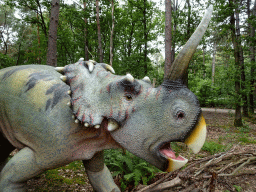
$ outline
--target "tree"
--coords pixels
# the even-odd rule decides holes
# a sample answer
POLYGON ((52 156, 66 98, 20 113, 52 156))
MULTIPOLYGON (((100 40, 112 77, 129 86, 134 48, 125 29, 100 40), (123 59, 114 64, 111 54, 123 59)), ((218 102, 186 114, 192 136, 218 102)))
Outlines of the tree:
POLYGON ((230 11, 231 10, 232 10, 231 14, 230 18, 231 30, 232 41, 234 49, 235 64, 236 68, 235 75, 235 90, 238 98, 237 99, 235 103, 235 115, 234 126, 240 126, 244 125, 242 123, 241 104, 241 98, 240 96, 241 92, 240 83, 241 73, 239 72, 241 68, 241 66, 239 60, 239 42, 238 37, 236 33, 235 13, 233 10, 234 9, 237 2, 235 1, 237 0, 229 0, 230 11))
POLYGON ((250 113, 254 114, 254 99, 255 81, 255 48, 256 44, 254 38, 255 40, 255 23, 253 27, 253 21, 255 22, 256 15, 256 1, 254 1, 254 5, 252 9, 253 10, 250 10, 251 0, 247 0, 247 5, 248 23, 249 38, 250 56, 251 67, 250 74, 251 77, 250 84, 251 89, 249 95, 250 109, 250 113))
POLYGON ((7 54, 10 42, 10 36, 12 28, 13 27, 15 22, 12 22, 12 18, 14 17, 14 10, 12 9, 7 5, 0 4, 0 43, 4 46, 2 47, 1 45, 1 52, 5 55, 7 54))
POLYGON ((52 0, 52 5, 50 18, 49 33, 48 43, 47 60, 47 64, 53 66, 57 66, 57 34, 59 15, 59 11, 60 7, 59 0, 52 0))
MULTIPOLYGON (((84 21, 85 25, 84 30, 84 42, 85 46, 84 44, 85 59, 87 62, 89 59, 88 44, 87 37, 88 33, 87 35, 87 26, 88 28, 87 23, 87 18, 85 14, 84 21)), ((84 6, 84 11, 86 15, 86 1, 84 0, 83 4, 84 6)))
POLYGON ((96 14, 97 26, 98 42, 98 46, 99 58, 99 62, 102 63, 103 61, 103 52, 102 47, 101 34, 100 23, 99 8, 99 0, 96 0, 96 14))
POLYGON ((165 74, 164 78, 167 78, 167 76, 170 72, 170 70, 172 62, 172 55, 171 57, 172 51, 171 52, 172 42, 172 21, 171 0, 165 0, 165 63, 164 74, 165 74))
POLYGON ((114 29, 114 25, 115 21, 114 16, 114 0, 110 0, 111 4, 111 8, 112 24, 110 38, 110 62, 109 62, 112 67, 113 61, 113 43, 114 29))

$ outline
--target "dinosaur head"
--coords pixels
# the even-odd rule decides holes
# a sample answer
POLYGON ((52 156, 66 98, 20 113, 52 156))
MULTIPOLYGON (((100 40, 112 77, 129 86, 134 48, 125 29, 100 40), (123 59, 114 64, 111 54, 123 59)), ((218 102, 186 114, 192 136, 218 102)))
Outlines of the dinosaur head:
POLYGON ((206 126, 205 121, 202 115, 198 100, 194 94, 182 83, 181 79, 208 25, 211 16, 212 6, 207 11, 199 26, 183 48, 172 65, 170 73, 166 74, 163 84, 156 88, 153 88, 148 77, 141 80, 134 79, 132 75, 120 76, 114 75, 105 70, 115 71, 108 65, 100 63, 96 64, 91 61, 86 61, 80 60, 78 63, 69 65, 59 70, 66 74, 61 78, 70 85, 71 102, 69 104, 73 110, 75 121, 83 123, 85 127, 93 127, 103 129, 109 131, 114 140, 122 146, 137 156, 145 160, 163 170, 172 171, 177 169, 185 165, 188 160, 181 156, 176 157, 174 152, 170 146, 170 142, 184 142, 196 153, 201 149, 206 137, 206 126), (101 125, 103 119, 107 119, 109 123, 105 127, 101 125))

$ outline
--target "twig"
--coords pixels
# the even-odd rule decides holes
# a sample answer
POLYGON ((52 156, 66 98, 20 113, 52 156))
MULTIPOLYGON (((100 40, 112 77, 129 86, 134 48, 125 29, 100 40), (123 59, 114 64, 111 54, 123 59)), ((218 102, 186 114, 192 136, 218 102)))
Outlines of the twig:
POLYGON ((240 159, 238 162, 234 163, 232 162, 226 166, 221 169, 222 170, 217 171, 217 173, 220 173, 229 168, 238 164, 239 164, 245 160, 249 159, 247 158, 242 158, 244 159, 240 159))
POLYGON ((248 160, 235 169, 232 173, 228 174, 219 174, 219 176, 233 176, 243 167, 247 164, 249 164, 251 160, 256 160, 256 157, 250 157, 248 160))
POLYGON ((150 185, 145 187, 142 189, 137 192, 142 192, 146 190, 154 187, 162 182, 173 174, 173 172, 170 172, 163 177, 150 185))
POLYGON ((214 172, 213 171, 212 176, 210 180, 209 192, 214 192, 215 190, 216 185, 217 181, 218 174, 214 172))
POLYGON ((179 177, 175 177, 175 178, 171 180, 160 184, 150 189, 146 190, 143 191, 148 192, 160 191, 168 188, 173 187, 181 183, 182 181, 179 177))

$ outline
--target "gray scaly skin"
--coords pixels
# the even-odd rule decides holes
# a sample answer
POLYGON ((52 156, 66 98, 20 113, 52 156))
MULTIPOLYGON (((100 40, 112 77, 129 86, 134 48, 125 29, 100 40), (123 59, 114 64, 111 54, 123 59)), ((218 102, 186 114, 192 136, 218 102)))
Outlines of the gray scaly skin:
POLYGON ((176 157, 174 152, 170 147, 170 142, 182 141, 186 143, 194 152, 198 152, 204 143, 206 135, 206 127, 197 98, 188 88, 183 85, 179 79, 187 66, 200 39, 207 27, 212 9, 210 8, 198 28, 198 32, 193 35, 180 53, 183 57, 176 59, 174 68, 171 73, 176 72, 174 76, 170 74, 161 86, 153 88, 148 77, 141 80, 136 80, 129 74, 122 76, 113 75, 106 70, 114 71, 110 66, 96 62, 79 60, 77 63, 55 69, 49 66, 35 65, 20 66, 7 68, 0 71, 0 150, 3 155, 0 158, 0 192, 14 192, 26 191, 26 181, 48 169, 52 169, 69 163, 76 160, 82 160, 91 184, 96 191, 108 192, 120 191, 114 182, 109 171, 103 161, 103 150, 113 148, 124 148, 162 170, 173 171, 185 165, 187 161, 183 156, 176 157), (9 154, 14 148, 18 148, 19 152, 7 162, 6 160, 9 154))

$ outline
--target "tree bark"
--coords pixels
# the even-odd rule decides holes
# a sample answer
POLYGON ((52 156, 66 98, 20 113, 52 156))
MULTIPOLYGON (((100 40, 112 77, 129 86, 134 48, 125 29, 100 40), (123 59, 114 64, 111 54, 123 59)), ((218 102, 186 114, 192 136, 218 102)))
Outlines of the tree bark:
POLYGON ((97 26, 98 42, 98 46, 99 58, 99 62, 102 63, 103 61, 103 52, 102 48, 101 33, 100 25, 99 10, 99 0, 96 0, 96 16, 97 26))
POLYGON ((146 16, 147 8, 147 0, 144 0, 143 15, 144 31, 144 74, 146 77, 148 69, 147 66, 147 41, 148 41, 147 38, 148 40, 147 36, 148 38, 147 31, 147 20, 146 16))
POLYGON ((111 8, 112 22, 111 34, 110 39, 110 62, 109 62, 112 67, 113 61, 113 43, 114 27, 115 22, 114 15, 114 0, 110 0, 111 4, 111 8))
POLYGON ((57 66, 57 33, 59 14, 59 10, 60 6, 59 4, 59 0, 52 0, 52 4, 50 20, 49 31, 48 45, 47 58, 47 65, 56 66, 57 66))
MULTIPOLYGON (((84 47, 85 61, 88 61, 89 59, 88 45, 87 38, 87 19, 85 15, 84 20, 85 25, 84 32, 84 47)), ((84 12, 86 12, 86 1, 84 0, 83 4, 84 6, 84 12)))
POLYGON ((172 20, 171 11, 172 13, 171 6, 171 0, 165 0, 165 59, 164 74, 164 78, 167 78, 168 75, 171 67, 172 61, 172 55, 171 57, 172 48, 171 50, 172 44, 172 20))
MULTIPOLYGON (((38 60, 38 64, 41 64, 41 57, 40 44, 40 37, 39 28, 39 24, 37 24, 37 30, 38 44, 39 51, 38 55, 38 59, 36 60, 38 60)), ((37 19, 39 20, 38 16, 38 12, 37 15, 37 19)))
POLYGON ((240 19, 239 14, 240 10, 239 9, 239 4, 235 10, 236 22, 236 37, 238 45, 239 53, 238 52, 239 60, 239 66, 241 70, 241 88, 242 92, 243 110, 243 115, 246 117, 248 117, 248 102, 247 95, 245 89, 245 83, 246 85, 245 78, 245 74, 244 61, 243 50, 241 42, 240 31, 240 19))
MULTIPOLYGON (((186 0, 186 1, 188 8, 188 17, 187 21, 188 19, 187 28, 186 41, 190 38, 191 32, 191 26, 190 28, 191 24, 191 9, 190 0, 186 0)), ((187 86, 188 86, 188 70, 187 68, 186 71, 185 70, 182 78, 183 83, 187 86)))
POLYGON ((217 44, 215 40, 214 45, 213 55, 212 66, 212 85, 211 83, 212 87, 214 84, 215 70, 216 56, 217 48, 217 44))
POLYGON ((175 0, 173 2, 172 10, 171 10, 173 15, 175 15, 174 19, 173 17, 173 21, 172 36, 175 38, 172 38, 171 57, 171 65, 174 62, 175 58, 175 45, 176 47, 175 35, 178 23, 177 15, 174 14, 177 14, 178 6, 178 0, 175 1, 175 0))
MULTIPOLYGON (((230 17, 231 31, 232 41, 234 49, 235 67, 236 67, 235 72, 235 89, 237 97, 235 104, 235 115, 234 126, 243 126, 242 121, 241 104, 240 106, 241 101, 240 94, 241 96, 240 85, 240 79, 241 77, 240 72, 240 68, 239 55, 239 51, 238 42, 236 37, 235 20, 235 16, 233 11, 230 17)), ((235 2, 235 0, 229 0, 230 9, 233 10, 235 2)))
MULTIPOLYGON (((252 25, 250 20, 249 22, 249 33, 250 41, 249 39, 250 50, 250 54, 251 68, 251 72, 250 70, 251 76, 250 85, 251 89, 249 94, 250 110, 249 108, 250 113, 254 114, 254 98, 255 80, 255 47, 256 43, 252 40, 255 38, 255 29, 252 25)), ((249 0, 247 1, 248 19, 249 21, 251 16, 251 12, 250 7, 251 1, 249 0)), ((254 6, 252 10, 252 15, 255 16, 256 16, 256 0, 254 2, 254 6)))

